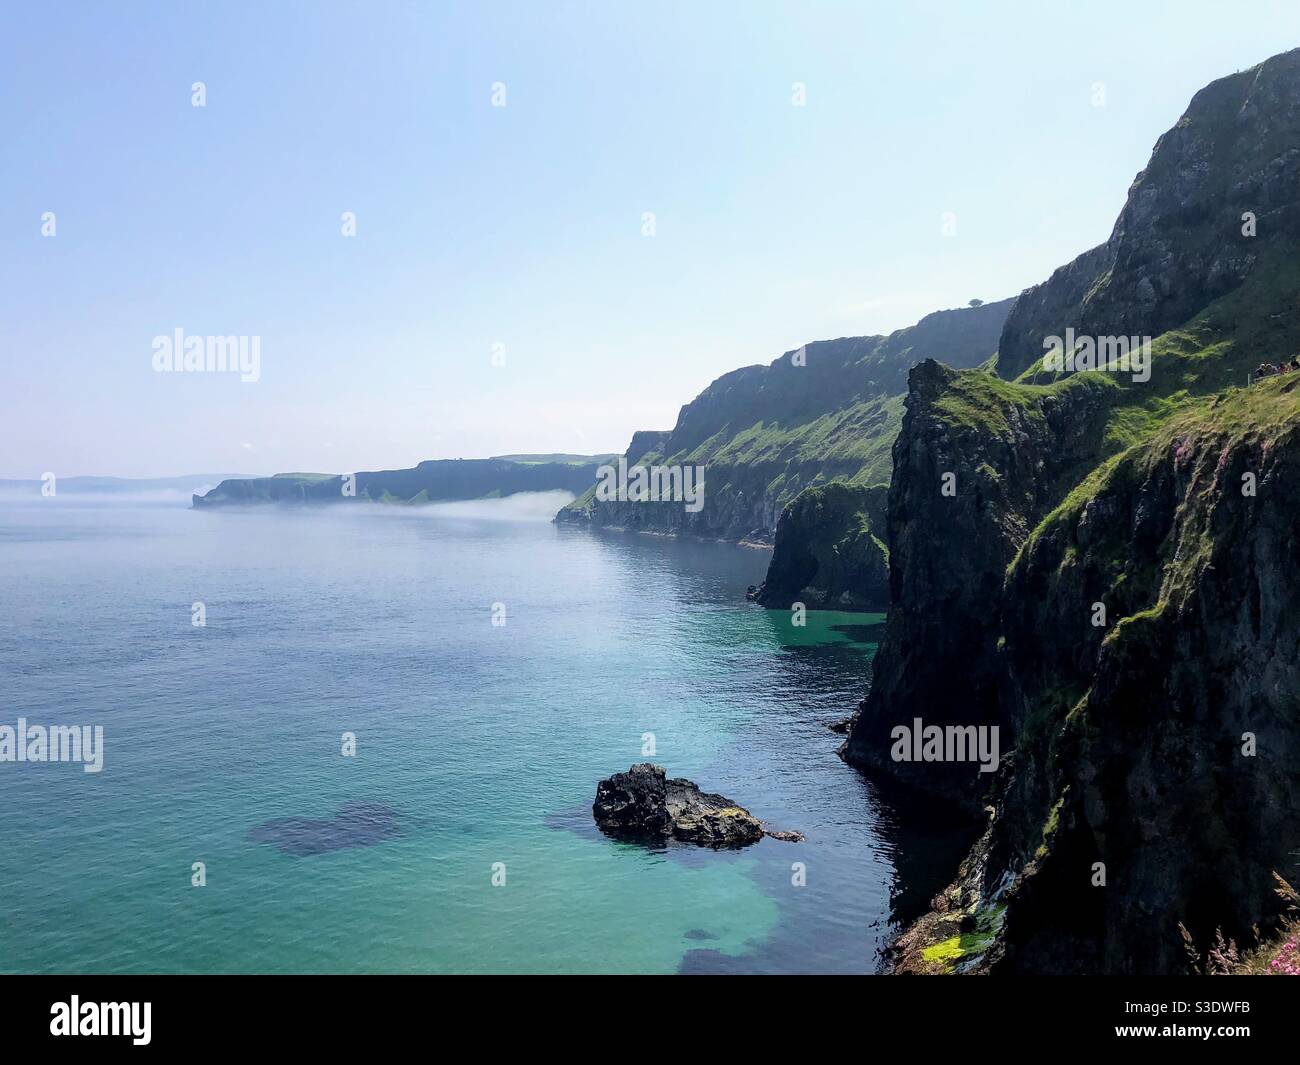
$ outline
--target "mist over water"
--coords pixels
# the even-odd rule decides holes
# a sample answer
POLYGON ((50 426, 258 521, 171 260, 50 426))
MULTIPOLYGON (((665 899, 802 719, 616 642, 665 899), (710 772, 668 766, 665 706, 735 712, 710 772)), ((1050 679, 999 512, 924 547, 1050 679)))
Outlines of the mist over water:
POLYGON ((76 765, 0 763, 1 970, 126 972, 871 971, 906 859, 891 809, 833 754, 840 739, 825 726, 850 711, 866 686, 879 616, 810 613, 807 629, 744 601, 744 588, 763 577, 766 551, 558 527, 548 520, 568 494, 414 507, 368 505, 199 511, 150 497, 0 499, 0 722, 104 726, 104 770, 88 776, 76 765), (602 838, 589 818, 597 779, 640 760, 645 732, 654 733, 657 763, 742 803, 775 826, 807 832, 804 845, 766 840, 739 853, 647 849, 602 838), (205 863, 207 886, 191 887, 192 863, 205 863), (805 863, 807 887, 792 886, 792 862, 805 863), (343 733, 356 735, 356 757, 340 755, 343 733), (206 609, 205 627, 191 625, 196 602, 206 609), (504 863, 506 885, 491 886, 496 864, 504 863), (499 602, 507 624, 490 623, 499 602))
MULTIPOLYGON (((519 493, 500 499, 467 500, 428 504, 411 510, 415 515, 436 520, 489 521, 550 521, 559 510, 576 498, 571 492, 556 491, 519 493)), ((379 509, 392 512, 394 508, 377 505, 379 509)))

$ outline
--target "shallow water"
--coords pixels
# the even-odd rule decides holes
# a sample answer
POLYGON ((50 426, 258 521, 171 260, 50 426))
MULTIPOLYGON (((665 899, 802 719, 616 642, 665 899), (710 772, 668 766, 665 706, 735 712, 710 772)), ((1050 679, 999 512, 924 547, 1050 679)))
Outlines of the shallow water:
POLYGON ((871 971, 906 881, 897 868, 909 858, 893 813, 833 752, 841 739, 825 726, 850 711, 866 687, 880 616, 811 612, 806 629, 744 601, 744 587, 761 579, 768 553, 730 546, 591 532, 550 524, 557 500, 516 498, 499 503, 414 508, 349 505, 312 509, 191 510, 177 501, 69 498, 0 500, 0 723, 103 725, 104 770, 94 775, 73 764, 0 764, 0 970, 27 972, 472 972, 871 971), (651 732, 657 763, 737 800, 774 826, 805 831, 803 845, 766 840, 739 853, 647 848, 605 840, 590 823, 597 779, 639 760, 651 732), (191 886, 193 862, 205 863, 206 886, 191 886), (205 604, 206 626, 192 625, 193 603, 205 604), (356 735, 355 757, 341 754, 345 732, 356 735), (505 625, 492 625, 494 604, 504 605, 505 625))

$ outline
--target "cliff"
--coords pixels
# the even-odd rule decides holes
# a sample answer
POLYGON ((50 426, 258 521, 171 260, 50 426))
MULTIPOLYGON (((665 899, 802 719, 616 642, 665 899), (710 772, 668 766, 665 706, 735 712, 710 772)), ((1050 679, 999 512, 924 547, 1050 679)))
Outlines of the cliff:
POLYGON ((765 581, 752 596, 760 605, 770 608, 787 608, 800 601, 809 609, 884 611, 889 603, 889 551, 879 534, 885 530, 886 485, 862 486, 833 482, 803 491, 785 508, 778 522, 774 550, 765 581))
POLYGON ((892 604, 872 682, 841 753, 853 764, 947 798, 954 816, 983 817, 987 826, 951 885, 897 942, 897 966, 904 971, 1171 972, 1181 968, 1180 920, 1204 940, 1218 927, 1242 941, 1277 917, 1272 872, 1295 879, 1300 833, 1300 701, 1295 698, 1300 597, 1300 480, 1300 376, 1286 375, 1241 388, 1260 361, 1281 362, 1300 350, 1300 244, 1293 222, 1300 193, 1300 52, 1292 52, 1203 89, 1136 182, 1112 239, 1022 296, 1006 322, 995 374, 923 364, 912 373, 887 506, 892 604), (1077 332, 1153 335, 1149 380, 1112 372, 1041 373, 1042 335, 1077 332), (994 774, 969 760, 904 761, 892 744, 894 730, 919 718, 933 725, 998 730, 1002 758, 994 774), (1241 229, 1242 197, 1254 199, 1260 227, 1254 237, 1241 229))
POLYGON ((1294 181, 1300 158, 1300 48, 1214 82, 1196 94, 1179 122, 1157 141, 1147 167, 1135 178, 1109 241, 1056 271, 1048 281, 1023 293, 1008 316, 999 343, 999 372, 1010 379, 1033 369, 1043 354, 1043 338, 1073 326, 1078 333, 1096 336, 1159 335, 1187 321, 1208 304, 1232 291, 1258 270, 1269 249, 1292 247, 1300 236, 1300 207, 1294 181), (1254 237, 1243 234, 1252 225, 1254 237))
POLYGON ((526 492, 563 490, 576 494, 585 490, 595 476, 597 468, 612 456, 548 456, 542 455, 482 459, 428 460, 408 469, 356 473, 354 495, 344 495, 344 475, 312 474, 282 474, 272 477, 224 480, 207 494, 192 497, 195 507, 269 503, 339 503, 363 501, 416 503, 487 498, 526 492))
POLYGON ((937 312, 887 337, 858 337, 811 343, 764 366, 745 367, 722 376, 681 410, 675 428, 665 433, 638 433, 627 453, 630 464, 705 467, 704 506, 694 514, 678 503, 597 501, 594 486, 559 513, 556 521, 740 541, 771 542, 783 508, 805 488, 838 479, 865 486, 890 479, 890 446, 900 423, 908 368, 933 354, 956 366, 976 366, 990 359, 1011 300, 998 303, 937 312))
POLYGON ((1300 588, 1295 561, 1300 545, 1300 375, 1269 381, 1171 422, 1150 440, 1106 464, 1032 533, 1009 569, 1002 604, 1003 643, 997 656, 1003 712, 1016 749, 992 796, 992 821, 954 883, 900 943, 902 968, 923 972, 957 965, 998 972, 1170 973, 1184 966, 1180 921, 1206 941, 1215 929, 1244 944, 1279 918, 1272 871, 1294 878, 1300 842, 1300 588), (1095 625, 1098 603, 1106 607, 1105 624, 1095 625))

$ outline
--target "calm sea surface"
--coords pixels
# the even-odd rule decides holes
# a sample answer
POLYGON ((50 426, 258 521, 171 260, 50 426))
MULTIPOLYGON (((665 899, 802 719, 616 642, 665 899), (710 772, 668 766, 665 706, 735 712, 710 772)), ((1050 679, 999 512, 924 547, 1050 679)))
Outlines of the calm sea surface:
POLYGON ((761 579, 769 555, 742 548, 568 529, 549 523, 563 497, 411 508, 358 505, 306 510, 194 511, 176 497, 0 499, 0 723, 104 726, 104 770, 87 775, 79 765, 0 762, 0 971, 130 972, 870 972, 911 878, 899 872, 914 851, 887 804, 833 753, 840 740, 826 725, 851 711, 865 689, 881 616, 810 613, 806 629, 744 601, 744 587, 761 579), (804 830, 803 845, 766 840, 744 851, 656 850, 605 840, 590 823, 597 779, 641 760, 644 733, 653 733, 656 763, 740 802, 776 827, 804 830), (206 865, 206 887, 191 886, 194 862, 206 865), (344 733, 356 736, 355 758, 341 754, 344 733), (193 603, 205 604, 206 626, 192 625, 193 603), (505 625, 492 625, 494 603, 504 605, 505 625))

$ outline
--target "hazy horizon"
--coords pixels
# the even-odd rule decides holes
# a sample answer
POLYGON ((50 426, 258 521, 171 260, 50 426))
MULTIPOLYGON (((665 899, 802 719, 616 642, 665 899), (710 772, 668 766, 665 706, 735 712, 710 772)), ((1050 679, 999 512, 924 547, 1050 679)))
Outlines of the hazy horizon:
MULTIPOLYGON (((323 474, 338 475, 346 473, 382 472, 378 470, 316 470, 296 468, 270 471, 248 471, 217 473, 201 470, 183 471, 172 473, 146 474, 137 476, 123 476, 111 473, 79 472, 56 475, 59 484, 77 480, 89 481, 93 480, 135 482, 186 480, 192 478, 235 478, 250 479, 272 477, 278 475, 298 475, 323 474)), ((461 456, 447 456, 445 460, 483 461, 490 459, 510 459, 511 455, 465 455, 461 456)), ((41 484, 42 477, 0 477, 0 485, 13 484, 41 484)), ((584 457, 594 458, 616 453, 608 452, 596 452, 584 457)))
POLYGON ((889 333, 937 310, 1012 297, 1107 237, 1134 177, 1200 87, 1293 46, 1300 37, 1300 8, 1267 1, 1242 5, 1226 20, 1210 5, 1094 5, 1072 13, 1007 3, 975 11, 945 4, 877 12, 846 4, 756 4, 746 16, 670 3, 650 12, 594 5, 426 8, 304 5, 139 8, 130 20, 87 6, 51 33, 45 8, 10 4, 0 16, 0 53, 8 85, 0 110, 11 140, 0 182, 0 340, 8 353, 0 379, 4 479, 62 476, 176 477, 188 470, 340 471, 406 468, 426 459, 551 452, 621 453, 636 430, 672 428, 679 410, 716 377, 819 339, 889 333), (156 373, 153 344, 179 330, 192 337, 254 337, 260 346, 256 380, 225 373, 156 373))

